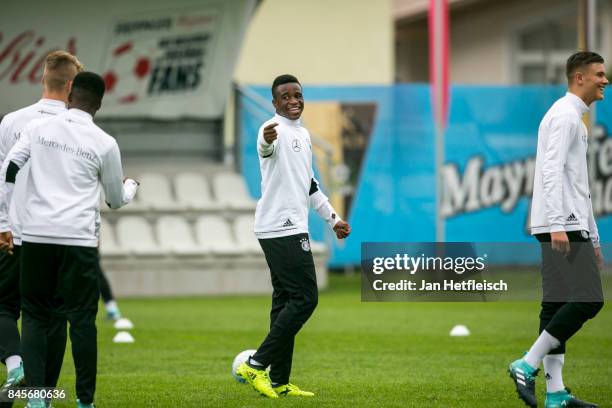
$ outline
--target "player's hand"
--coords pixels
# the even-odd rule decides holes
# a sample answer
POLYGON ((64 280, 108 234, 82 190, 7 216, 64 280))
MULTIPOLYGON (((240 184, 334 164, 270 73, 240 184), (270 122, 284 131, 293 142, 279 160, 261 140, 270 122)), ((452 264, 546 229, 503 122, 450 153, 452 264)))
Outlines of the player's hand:
POLYGON ((7 232, 1 232, 0 235, 0 251, 7 251, 9 255, 13 255, 13 237, 11 232, 9 231, 5 231, 7 232))
POLYGON ((601 249, 601 247, 596 247, 595 249, 594 247, 595 257, 596 263, 599 270, 603 269, 604 265, 604 260, 603 255, 601 249))
POLYGON ((264 140, 269 144, 273 143, 273 141, 277 139, 278 135, 276 131, 275 127, 278 126, 278 123, 272 123, 264 127, 263 134, 264 140))
POLYGON ((351 231, 351 229, 350 225, 346 222, 342 220, 339 220, 335 225, 333 228, 334 232, 335 232, 338 239, 342 239, 346 238, 350 235, 351 231))
POLYGON ((569 255, 570 249, 570 245, 569 240, 565 231, 561 231, 557 232, 550 232, 551 237, 551 241, 552 249, 561 253, 565 256, 569 255))

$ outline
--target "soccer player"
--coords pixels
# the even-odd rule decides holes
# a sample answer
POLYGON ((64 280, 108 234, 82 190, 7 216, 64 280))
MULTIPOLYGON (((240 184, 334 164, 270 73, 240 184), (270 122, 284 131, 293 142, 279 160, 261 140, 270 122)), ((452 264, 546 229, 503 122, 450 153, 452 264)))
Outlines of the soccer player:
MULTIPOLYGON (((77 407, 93 407, 97 367, 97 333, 95 323, 99 297, 98 244, 95 228, 101 186, 110 207, 116 209, 130 202, 137 190, 137 183, 130 179, 123 180, 120 154, 116 141, 93 123, 93 117, 100 107, 105 90, 104 81, 99 75, 89 72, 80 72, 74 79, 68 99, 68 110, 53 117, 32 122, 23 130, 19 141, 8 154, 0 173, 0 248, 12 250, 12 237, 8 223, 6 210, 12 184, 20 169, 29 161, 30 170, 26 180, 25 213, 22 222, 21 275, 22 309, 22 352, 27 386, 32 387, 45 387, 45 366, 49 357, 46 351, 46 334, 53 313, 61 306, 70 325, 69 329, 76 374, 77 407), (55 299, 62 299, 59 306, 55 299)), ((31 398, 27 407, 45 408, 45 400, 31 398)))
POLYGON ((273 288, 270 331, 256 353, 237 369, 237 373, 263 395, 273 399, 281 396, 314 396, 311 392, 304 391, 289 382, 291 369, 295 335, 312 314, 317 304, 318 296, 315 271, 308 233, 308 210, 310 205, 332 227, 338 239, 346 238, 351 232, 350 225, 339 217, 313 177, 311 140, 309 133, 302 125, 300 119, 304 106, 302 88, 297 78, 291 75, 281 75, 275 79, 272 85, 273 105, 277 113, 259 129, 257 145, 262 177, 262 195, 257 204, 254 230, 262 248, 270 271, 273 288), (266 370, 269 365, 270 369, 269 377, 266 370))
MULTIPOLYGON (((25 180, 30 167, 26 166, 17 177, 17 183, 10 206, 10 227, 13 236, 14 246, 12 255, 5 252, 0 253, 0 334, 0 360, 7 366, 7 378, 0 391, 0 400, 5 397, 8 390, 24 384, 24 373, 22 365, 20 341, 17 323, 20 313, 20 300, 19 278, 21 243, 21 223, 25 209, 23 205, 26 191, 25 180)), ((65 106, 73 79, 77 73, 83 70, 83 66, 75 56, 63 51, 56 51, 49 54, 45 61, 42 84, 43 86, 42 99, 32 105, 6 115, 0 124, 0 163, 2 163, 11 149, 19 139, 24 127, 33 120, 53 116, 65 111, 65 106)), ((49 357, 45 385, 49 387, 55 387, 59 375, 66 342, 66 320, 58 316, 50 326, 51 329, 47 337, 47 344, 49 357)))
POLYGON ((582 326, 586 321, 596 316, 603 305, 603 295, 599 269, 603 263, 597 227, 593 215, 586 158, 587 148, 587 129, 582 120, 583 115, 588 112, 590 103, 604 98, 604 89, 608 84, 603 58, 594 52, 577 52, 568 58, 566 68, 569 89, 565 96, 556 101, 543 118, 539 128, 531 217, 531 233, 541 242, 543 295, 540 314, 540 335, 524 357, 511 363, 509 370, 519 396, 528 406, 536 407, 535 381, 539 366, 543 361, 547 390, 545 404, 546 408, 576 407, 597 407, 573 396, 565 386, 561 375, 565 357, 565 344, 582 326))

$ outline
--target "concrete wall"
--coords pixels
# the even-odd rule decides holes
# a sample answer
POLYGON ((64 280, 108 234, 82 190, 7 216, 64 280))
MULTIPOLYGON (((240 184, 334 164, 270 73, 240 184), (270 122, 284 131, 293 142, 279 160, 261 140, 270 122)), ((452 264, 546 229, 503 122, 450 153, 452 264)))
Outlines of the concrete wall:
MULTIPOLYGON (((114 259, 110 257, 102 257, 102 267, 112 286, 114 294, 118 297, 164 297, 213 295, 268 294, 272 292, 269 269, 262 254, 257 256, 231 257, 197 257, 178 259, 164 257, 144 259, 114 259)), ((318 288, 323 289, 328 287, 327 254, 317 253, 314 256, 318 288)))
POLYGON ((391 12, 391 0, 311 0, 307 1, 291 0, 264 0, 257 11, 248 29, 235 72, 236 82, 250 84, 269 84, 276 75, 293 72, 304 84, 388 84, 393 82, 394 61, 393 42, 394 25, 391 12))

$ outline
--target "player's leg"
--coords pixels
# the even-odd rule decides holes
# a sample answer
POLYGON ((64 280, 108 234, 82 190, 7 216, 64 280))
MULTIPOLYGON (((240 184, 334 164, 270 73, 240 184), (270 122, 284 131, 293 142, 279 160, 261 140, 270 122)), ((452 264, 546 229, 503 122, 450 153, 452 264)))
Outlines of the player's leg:
MULTIPOLYGON (((548 259, 543 263, 542 276, 543 300, 541 304, 539 334, 543 332, 554 316, 563 305, 569 300, 570 294, 570 290, 564 276, 565 274, 561 272, 562 268, 568 268, 569 264, 565 262, 559 262, 555 264, 556 259, 551 256, 552 249, 547 243, 543 257, 548 259)), ((565 389, 563 381, 562 370, 565 358, 565 342, 560 342, 559 346, 551 350, 542 360, 545 375, 547 395, 551 393, 556 393, 565 389)), ((550 234, 542 234, 545 242, 550 243, 550 234)))
POLYGON ((601 306, 603 299, 600 280, 591 243, 581 237, 580 232, 567 233, 573 248, 568 258, 551 248, 549 235, 537 237, 542 243, 542 256, 543 262, 542 271, 544 295, 540 317, 540 335, 523 359, 517 360, 511 364, 509 370, 521 399, 531 406, 536 406, 535 389, 535 376, 542 361, 546 358, 546 369, 551 372, 551 379, 546 383, 550 390, 563 386, 561 373, 565 343, 582 325, 587 320, 595 316, 601 306), (581 298, 584 302, 567 302, 581 298))
POLYGON ((103 300, 108 319, 117 320, 121 318, 121 314, 117 303, 115 299, 109 282, 101 267, 100 261, 98 264, 98 270, 100 293, 103 300))
POLYGON ((582 238, 579 232, 567 233, 571 243, 571 250, 567 260, 571 267, 562 271, 570 289, 569 301, 558 310, 546 327, 545 330, 563 342, 573 336, 582 326, 585 322, 596 316, 603 306, 603 293, 600 275, 595 257, 594 249, 590 241, 586 238, 582 238))
MULTIPOLYGON (((569 300, 570 294, 570 289, 565 277, 567 272, 561 272, 565 268, 569 268, 569 264, 557 256, 549 245, 550 241, 550 234, 542 234, 542 240, 547 243, 543 250, 542 280, 543 296, 543 300, 541 305, 539 334, 541 335, 554 316, 559 310, 569 300)), ((543 363, 546 382, 547 392, 556 392, 565 389, 562 377, 562 361, 564 361, 565 349, 565 342, 560 342, 559 346, 551 350, 543 359, 543 363)), ((537 360, 530 363, 537 364, 537 360)))
MULTIPOLYGON (((270 272, 273 289, 272 300, 272 305, 270 315, 270 329, 272 328, 278 316, 285 306, 289 299, 289 295, 284 289, 277 275, 277 269, 281 267, 284 251, 284 245, 280 239, 274 238, 259 241, 265 256, 270 272)), ((255 359, 252 355, 245 363, 238 367, 237 374, 241 376, 259 392, 263 395, 272 398, 278 398, 277 394, 273 391, 271 381, 266 370, 266 366, 271 365, 271 372, 274 368, 271 361, 265 363, 255 359)))
POLYGON ((535 393, 535 381, 540 363, 546 354, 553 350, 561 350, 565 346, 560 344, 552 349, 548 348, 546 342, 550 336, 543 332, 545 328, 557 311, 565 302, 569 294, 561 269, 569 265, 562 263, 562 256, 557 252, 552 250, 550 243, 550 234, 540 234, 536 236, 541 245, 541 252, 542 262, 541 266, 542 288, 543 293, 540 314, 540 327, 538 340, 532 346, 524 357, 513 362, 509 368, 510 375, 514 382, 519 398, 530 406, 536 406, 537 400, 535 393))
POLYGON ((45 379, 45 385, 52 388, 56 387, 63 363, 64 356, 67 342, 67 319, 62 299, 57 296, 54 300, 54 308, 51 317, 51 321, 49 326, 49 330, 47 334, 47 359, 45 379))
POLYGON ((98 257, 97 248, 85 247, 63 246, 62 251, 62 263, 60 273, 59 291, 64 301, 67 319, 70 324, 69 331, 76 374, 76 391, 78 400, 83 407, 93 403, 96 385, 97 363, 97 332, 95 321, 97 312, 99 295, 98 257))
MULTIPOLYGON (((563 269, 564 277, 567 282, 570 293, 568 299, 569 301, 559 308, 544 329, 560 341, 561 346, 579 330, 586 321, 595 317, 603 305, 603 294, 599 272, 596 261, 592 243, 579 232, 568 233, 572 249, 567 259, 570 268, 563 269)), ((562 353, 555 354, 552 350, 544 359, 544 366, 547 373, 547 387, 546 408, 555 408, 563 406, 594 407, 597 405, 580 400, 573 396, 565 386, 562 379, 562 371, 565 359, 562 353)))
MULTIPOLYGON (((289 383, 289 377, 291 372, 293 351, 294 347, 294 338, 291 338, 284 349, 274 358, 270 365, 270 370, 269 374, 273 389, 285 385, 289 383)), ((270 330, 278 316, 290 298, 289 293, 284 290, 281 282, 273 271, 273 266, 269 265, 271 273, 273 289, 272 302, 272 307, 270 315, 270 330)), ((288 391, 284 389, 278 390, 285 395, 288 391)))
MULTIPOLYGON (((541 304, 539 334, 541 334, 561 307, 565 305, 569 299, 571 294, 569 284, 565 277, 569 272, 570 265, 566 261, 562 255, 552 249, 550 242, 550 234, 539 234, 537 237, 542 244, 542 266, 541 270, 543 295, 541 304)), ((555 348, 548 354, 563 354, 565 351, 565 341, 555 348)), ((537 364, 537 361, 531 361, 532 364, 537 364)))
POLYGON ((17 324, 20 314, 20 290, 19 286, 20 252, 20 246, 15 245, 13 256, 5 252, 0 254, 0 334, 0 359, 7 369, 7 376, 6 380, 0 389, 0 402, 6 397, 6 393, 11 389, 25 384, 24 372, 22 364, 20 338, 17 324))
MULTIPOLYGON (((290 298, 290 294, 284 288, 278 276, 279 272, 274 270, 278 267, 272 263, 268 262, 271 274, 271 280, 273 288, 272 299, 272 305, 270 315, 270 330, 271 330, 280 313, 285 307, 290 298)), ((283 375, 282 373, 287 370, 286 365, 287 363, 283 355, 280 354, 270 362, 270 379, 273 385, 278 384, 283 375)))
MULTIPOLYGON (((288 386, 293 352, 292 345, 296 334, 312 314, 318 302, 318 293, 314 263, 308 240, 308 234, 301 234, 282 238, 282 243, 286 246, 284 251, 288 256, 277 260, 276 264, 283 266, 278 269, 277 276, 283 287, 289 294, 289 299, 276 318, 268 335, 253 358, 258 361, 262 360, 273 362, 273 368, 276 363, 276 372, 273 378, 281 386, 288 386)), ((298 395, 301 391, 296 388, 291 395, 298 395)), ((313 395, 304 392, 300 395, 313 395)))
MULTIPOLYGON (((21 260, 21 277, 20 281, 22 298, 22 351, 26 376, 26 382, 29 387, 45 387, 45 370, 47 359, 47 336, 50 325, 57 278, 58 261, 56 245, 23 242, 21 249, 22 253, 21 260)), ((29 400, 33 404, 45 404, 42 400, 29 400)))

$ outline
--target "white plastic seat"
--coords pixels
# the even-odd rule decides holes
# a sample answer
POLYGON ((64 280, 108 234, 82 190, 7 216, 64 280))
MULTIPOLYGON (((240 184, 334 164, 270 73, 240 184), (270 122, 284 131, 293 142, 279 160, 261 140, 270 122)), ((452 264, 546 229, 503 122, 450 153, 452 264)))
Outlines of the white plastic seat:
POLYGON ((136 196, 138 204, 134 203, 136 208, 148 209, 159 210, 176 210, 180 209, 173 196, 169 179, 164 175, 152 173, 145 173, 147 174, 142 174, 138 180, 140 183, 136 196))
POLYGON ((101 219, 100 230, 99 246, 100 252, 102 256, 108 256, 115 257, 124 256, 128 254, 125 249, 117 245, 114 235, 114 231, 112 227, 105 219, 101 219))
POLYGON ((254 216, 250 213, 245 215, 241 215, 236 218, 234 224, 234 231, 238 247, 244 251, 251 253, 263 253, 260 245, 254 233, 254 216))
POLYGON ((211 210, 218 209, 221 207, 218 202, 213 199, 208 182, 202 174, 194 173, 179 173, 175 179, 175 185, 177 201, 181 207, 192 210, 211 210))
POLYGON ((191 230, 186 220, 180 216, 169 215, 160 217, 156 225, 157 235, 159 238, 159 244, 165 251, 169 251, 177 255, 182 255, 186 256, 193 255, 202 255, 205 251, 197 245, 193 238, 191 230))
POLYGON ((237 247, 235 242, 232 236, 230 227, 224 219, 218 216, 210 215, 199 217, 196 222, 195 229, 197 239, 200 247, 207 251, 209 251, 216 255, 240 255, 241 251, 237 247))
POLYGON ((119 245, 135 255, 152 256, 163 256, 165 254, 156 242, 153 235, 153 231, 150 225, 144 218, 137 216, 126 216, 119 218, 116 227, 117 236, 119 245))
POLYGON ((256 201, 252 199, 247 191, 244 180, 239 174, 233 173, 218 173, 213 180, 214 193, 218 202, 225 207, 237 210, 254 210, 256 206, 256 201))

